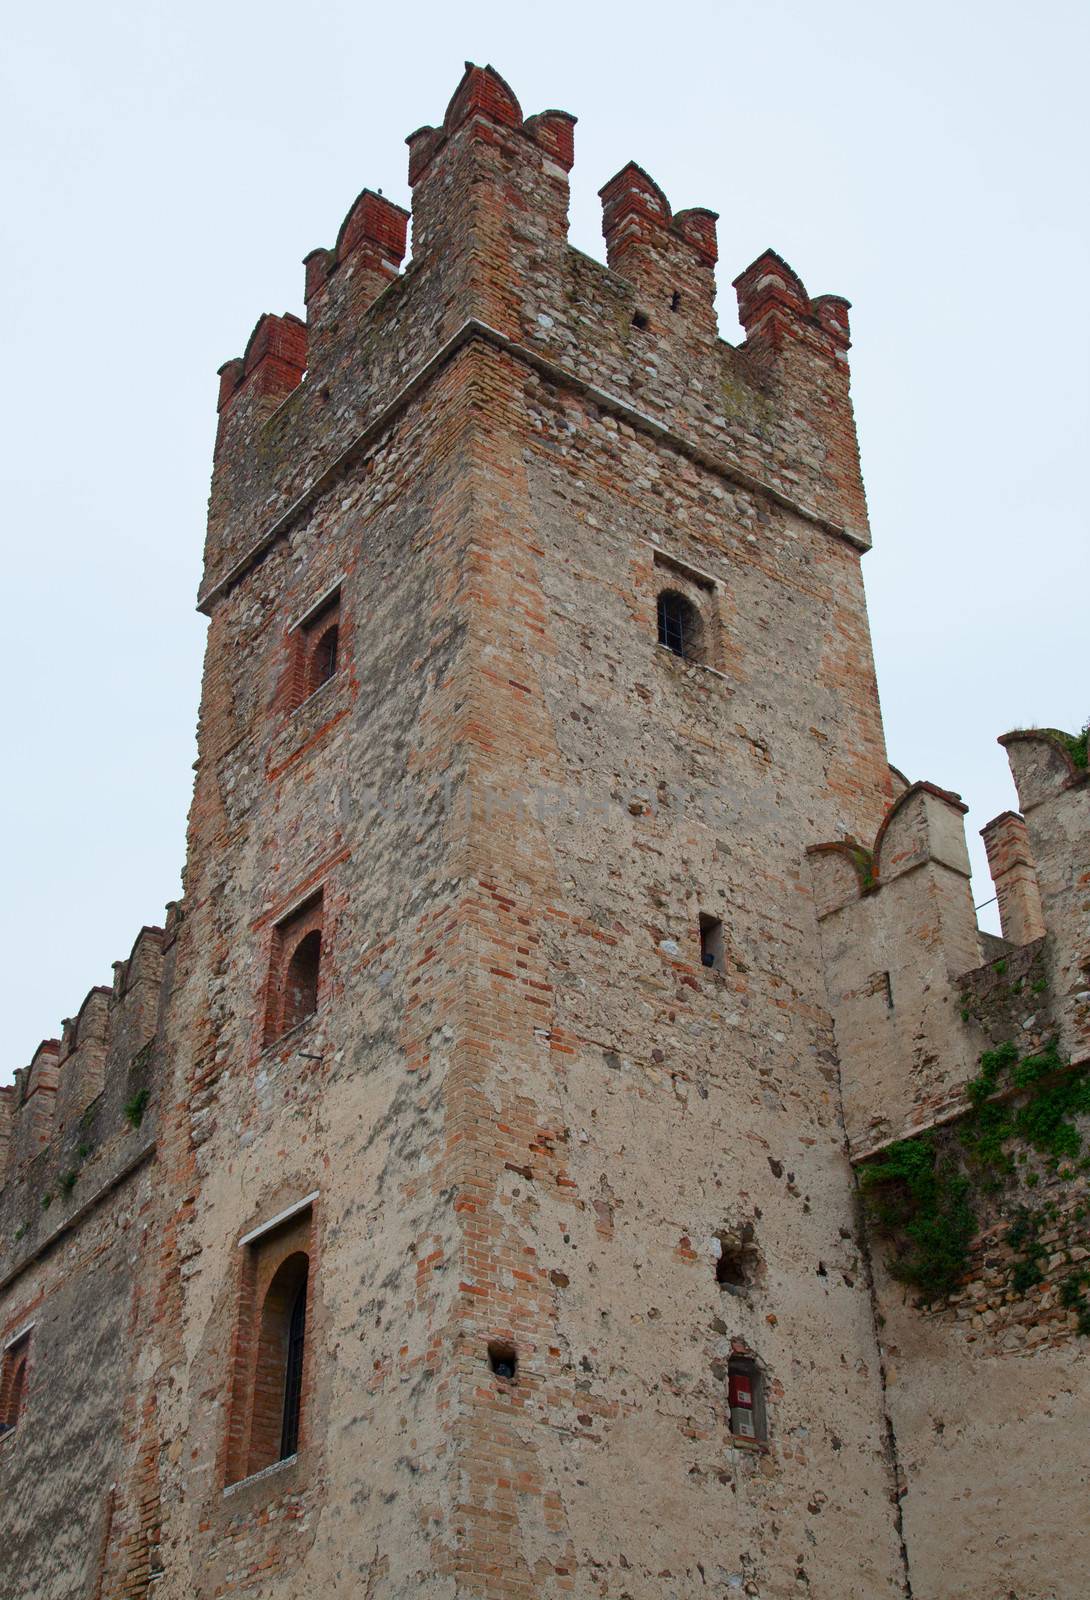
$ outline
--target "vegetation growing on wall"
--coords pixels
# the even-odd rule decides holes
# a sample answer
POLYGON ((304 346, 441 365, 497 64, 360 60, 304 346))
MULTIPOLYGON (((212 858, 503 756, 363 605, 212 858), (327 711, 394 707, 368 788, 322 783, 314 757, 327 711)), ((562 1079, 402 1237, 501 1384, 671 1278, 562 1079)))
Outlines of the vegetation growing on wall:
MULTIPOLYGON (((1034 1151, 1061 1180, 1072 1177, 1075 1169, 1090 1170, 1077 1117, 1090 1113, 1090 1066, 1068 1071, 1053 1041, 1037 1054, 1021 1057, 1012 1041, 982 1054, 979 1074, 966 1086, 971 1109, 957 1124, 893 1144, 861 1170, 860 1183, 869 1223, 892 1244, 888 1265, 893 1276, 917 1289, 928 1304, 949 1294, 967 1270, 981 1203, 1000 1194, 1034 1151), (994 1098, 1002 1087, 1008 1098, 994 1098)), ((1006 1240, 1017 1256, 1011 1284, 1021 1294, 1044 1279, 1047 1254, 1039 1238, 1045 1224, 1055 1219, 1055 1202, 1035 1210, 1021 1203, 1014 1209, 1006 1240)), ((1079 1313, 1078 1332, 1090 1335, 1090 1270, 1059 1271, 1061 1303, 1079 1313)), ((1026 1188, 1036 1187, 1036 1172, 1025 1173, 1026 1188)))
POLYGON ((877 881, 875 874, 874 859, 873 852, 858 844, 853 840, 847 840, 848 846, 852 856, 860 882, 861 892, 866 893, 875 888, 877 881))
POLYGON ((123 1115, 133 1128, 140 1128, 149 1098, 149 1088, 143 1087, 124 1105, 123 1115))
POLYGON ((1066 749, 1076 767, 1085 770, 1088 766, 1088 741, 1090 741, 1090 718, 1075 736, 1057 728, 1045 728, 1031 729, 1027 731, 1046 735, 1052 737, 1066 749))
POLYGON ((1075 765, 1081 769, 1088 769, 1088 742, 1090 742, 1090 719, 1088 719, 1078 735, 1071 735, 1059 730, 1052 730, 1064 745, 1071 757, 1075 765))

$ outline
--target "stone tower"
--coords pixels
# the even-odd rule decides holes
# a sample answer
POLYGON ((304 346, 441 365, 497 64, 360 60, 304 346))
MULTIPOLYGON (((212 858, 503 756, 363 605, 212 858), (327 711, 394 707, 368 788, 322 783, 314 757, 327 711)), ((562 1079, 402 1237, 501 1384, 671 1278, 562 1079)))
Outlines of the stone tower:
MULTIPOLYGON (((27 1070, 0 1107, 9 1221, 0 1280, 8 1388, 30 1383, 0 1444, 11 1596, 392 1600, 396 1597, 897 1596, 910 1593, 899 1465, 869 1257, 860 1233, 848 1131, 870 1150, 953 1095, 972 1069, 968 1047, 911 1094, 898 1077, 905 1040, 890 1034, 868 1080, 869 1016, 902 982, 874 918, 908 915, 892 883, 879 901, 866 842, 886 834, 915 853, 954 978, 983 960, 945 791, 905 783, 887 766, 860 569, 869 538, 849 394, 847 301, 809 293, 772 251, 736 278, 744 345, 719 341, 714 310, 715 215, 678 211, 633 163, 602 189, 608 267, 569 247, 566 232, 574 118, 558 110, 527 117, 494 70, 468 67, 440 126, 409 137, 413 256, 404 272, 408 214, 365 189, 331 247, 306 257, 306 318, 262 316, 242 357, 224 366, 201 605, 209 630, 184 899, 27 1070)), ((949 1021, 909 953, 917 1032, 949 1021)))

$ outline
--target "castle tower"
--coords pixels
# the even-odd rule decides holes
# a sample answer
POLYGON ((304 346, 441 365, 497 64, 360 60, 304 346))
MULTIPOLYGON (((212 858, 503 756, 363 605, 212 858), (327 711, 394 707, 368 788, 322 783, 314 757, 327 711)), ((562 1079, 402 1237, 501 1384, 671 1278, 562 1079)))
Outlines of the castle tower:
MULTIPOLYGON (((0 1160, 19 1173, 2 1194, 13 1215, 73 1147, 89 1105, 104 1129, 93 1214, 118 1297, 106 1387, 71 1381, 53 1441, 105 1429, 100 1461, 79 1480, 87 1547, 50 1567, 39 1531, 61 1513, 62 1484, 19 1478, 18 1595, 283 1600, 696 1596, 900 1596, 910 1592, 872 1278, 858 1220, 837 1048, 846 1055, 853 1136, 929 1108, 946 1083, 902 1089, 895 1027, 870 1083, 864 1066, 874 1007, 891 1006, 880 917, 920 916, 952 952, 913 974, 911 1032, 929 1029, 953 979, 980 961, 954 795, 897 782, 886 761, 860 567, 869 536, 849 393, 847 301, 818 297, 770 250, 735 280, 745 343, 722 343, 715 319, 716 215, 679 210, 634 162, 602 188, 607 267, 566 242, 575 119, 555 109, 528 118, 495 71, 468 66, 441 125, 410 136, 412 262, 405 211, 364 189, 329 247, 306 257, 305 316, 261 316, 243 355, 223 366, 201 606, 210 621, 183 900, 87 1011, 78 1092, 64 1075, 74 1039, 47 1042, 15 1096, 0 1097, 0 1160), (867 840, 891 885, 869 901, 867 840)), ((8 1263, 26 1285, 5 1315, 18 1351, 34 1306, 100 1283, 73 1206, 29 1234, 8 1263)), ((45 1342, 28 1369, 47 1405, 45 1342)))
POLYGON ((791 1593, 803 1568, 840 1592, 900 1593, 900 1557, 885 1468, 879 1365, 859 1255, 803 851, 813 837, 874 832, 890 796, 859 568, 868 537, 848 395, 846 303, 809 299, 794 273, 770 253, 738 280, 745 346, 720 343, 714 317, 715 216, 681 211, 633 164, 603 189, 608 270, 570 249, 565 235, 574 119, 558 111, 527 118, 495 72, 469 67, 440 126, 409 138, 414 260, 402 275, 407 217, 365 190, 330 249, 307 257, 307 319, 262 317, 243 358, 224 367, 202 604, 210 625, 179 969, 168 1032, 178 1112, 163 1138, 178 1181, 155 1390, 157 1436, 186 1443, 158 1458, 163 1592, 520 1595, 623 1590, 693 1594, 740 1580, 791 1593), (286 1307, 306 1283, 298 1450, 274 1436, 282 1373, 267 1351, 266 1293, 286 1307), (659 642, 664 605, 688 632, 680 654, 659 642))

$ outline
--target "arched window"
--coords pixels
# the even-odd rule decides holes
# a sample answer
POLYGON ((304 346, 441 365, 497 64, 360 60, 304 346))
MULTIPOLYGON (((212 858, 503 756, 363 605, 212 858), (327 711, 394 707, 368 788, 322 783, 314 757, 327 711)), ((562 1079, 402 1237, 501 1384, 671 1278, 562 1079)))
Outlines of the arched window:
POLYGON ((253 1405, 247 1473, 252 1474, 298 1453, 302 1407, 309 1257, 299 1250, 282 1261, 270 1283, 261 1309, 253 1387, 253 1405))
POLYGON ((702 628, 700 614, 696 607, 686 596, 675 590, 663 590, 658 597, 658 642, 683 659, 699 661, 702 655, 702 628))
POLYGON ((292 649, 290 691, 291 709, 296 709, 336 674, 340 657, 341 594, 338 587, 292 630, 292 649))
POLYGON ((324 931, 322 890, 274 928, 271 944, 264 1031, 265 1044, 270 1045, 316 1012, 318 1007, 324 931))
POLYGON ((285 972, 282 1026, 282 1031, 286 1032, 317 1011, 319 974, 321 955, 321 931, 315 928, 299 942, 291 956, 285 972))
POLYGON ((339 629, 337 624, 333 624, 324 631, 315 643, 311 656, 308 692, 312 693, 333 677, 337 669, 339 629))
POLYGON ((0 1375, 0 1433, 6 1432, 19 1422, 25 1404, 29 1362, 29 1335, 25 1335, 5 1350, 0 1375))
POLYGON ((240 1263, 238 1319, 233 1347, 224 1444, 224 1481, 228 1486, 290 1459, 307 1446, 308 1387, 312 1356, 307 1347, 308 1320, 319 1292, 315 1274, 312 1270, 313 1232, 312 1202, 317 1199, 317 1192, 278 1213, 270 1222, 246 1234, 238 1243, 244 1252, 240 1263))

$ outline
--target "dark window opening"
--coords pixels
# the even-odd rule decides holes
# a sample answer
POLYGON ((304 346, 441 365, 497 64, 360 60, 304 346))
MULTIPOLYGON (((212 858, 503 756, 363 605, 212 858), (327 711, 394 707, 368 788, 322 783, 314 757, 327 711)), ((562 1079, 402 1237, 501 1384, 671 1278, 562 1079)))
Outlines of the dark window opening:
POLYGON ((315 644, 311 660, 310 681, 310 691, 314 692, 335 675, 337 669, 339 629, 337 623, 327 628, 315 644))
POLYGON ((283 1031, 287 1032, 317 1011, 321 950, 321 932, 316 928, 304 937, 296 947, 289 961, 285 976, 284 989, 283 1031))
POLYGON ((632 326, 639 330, 646 330, 649 324, 647 315, 643 312, 638 310, 632 315, 632 326))
POLYGON ((289 1320, 280 1459, 287 1459, 298 1451, 302 1392, 303 1363, 306 1325, 307 1274, 304 1267, 303 1279, 296 1293, 289 1320))
POLYGON ((681 294, 679 290, 674 290, 671 297, 670 308, 672 312, 676 312, 680 309, 681 303, 681 294))
POLYGON ((730 1359, 728 1370, 728 1391, 731 1433, 737 1438, 758 1443, 765 1443, 768 1437, 764 1398, 763 1378, 756 1361, 748 1357, 735 1356, 730 1359))
POLYGON ((701 912, 699 918, 701 962, 705 968, 723 972, 725 953, 723 927, 722 920, 701 912))
POLYGON ((659 595, 657 604, 658 642, 683 659, 699 660, 701 632, 700 616, 695 606, 683 595, 673 590, 666 590, 659 595))
POLYGON ((494 1341, 488 1344, 488 1355, 492 1372, 499 1378, 509 1381, 513 1381, 517 1378, 518 1362, 517 1352, 514 1346, 506 1342, 494 1341))
POLYGON ((307 1343, 308 1295, 313 1287, 310 1271, 312 1218, 308 1205, 246 1241, 241 1270, 239 1320, 236 1333, 227 1421, 225 1483, 237 1482, 297 1456, 306 1446, 311 1354, 307 1343))

